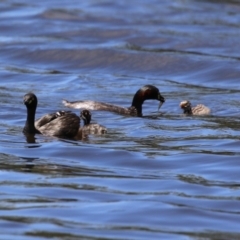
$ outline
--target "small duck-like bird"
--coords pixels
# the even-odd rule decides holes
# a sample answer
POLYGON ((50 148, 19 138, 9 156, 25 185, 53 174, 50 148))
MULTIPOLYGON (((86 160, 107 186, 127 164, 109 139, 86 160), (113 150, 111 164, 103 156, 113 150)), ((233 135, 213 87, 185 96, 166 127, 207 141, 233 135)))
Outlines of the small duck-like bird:
POLYGON ((39 119, 35 121, 35 115, 38 101, 36 95, 33 93, 27 93, 24 97, 24 103, 27 109, 27 117, 23 131, 24 134, 31 134, 40 133, 44 135, 62 137, 69 138, 73 138, 77 135, 80 125, 80 117, 73 113, 69 111, 61 111, 44 115, 39 119))
POLYGON ((98 134, 103 134, 107 132, 107 128, 99 124, 95 123, 90 123, 91 121, 91 114, 89 110, 85 109, 83 110, 82 111, 80 115, 81 120, 82 119, 84 123, 83 127, 79 128, 81 129, 83 133, 98 134))
POLYGON ((152 99, 160 101, 158 110, 165 101, 165 99, 161 94, 158 88, 152 85, 145 85, 136 92, 133 98, 131 107, 126 108, 107 103, 93 101, 89 100, 81 101, 70 102, 66 100, 63 100, 63 104, 67 107, 79 109, 99 110, 108 111, 123 115, 137 116, 140 117, 142 116, 142 106, 145 100, 152 99))
POLYGON ((191 106, 191 102, 187 100, 180 102, 180 106, 183 110, 184 115, 185 114, 192 115, 206 115, 210 114, 211 110, 209 108, 202 104, 199 104, 194 107, 191 106))

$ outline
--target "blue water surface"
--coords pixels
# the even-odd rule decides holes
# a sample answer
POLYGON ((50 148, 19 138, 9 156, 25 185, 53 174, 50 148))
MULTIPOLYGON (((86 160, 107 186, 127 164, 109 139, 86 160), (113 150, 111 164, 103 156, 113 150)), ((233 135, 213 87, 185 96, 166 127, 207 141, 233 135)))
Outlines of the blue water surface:
MULTIPOLYGON (((240 61, 240 2, 236 1, 142 0, 124 1, 97 0, 81 1, 42 1, 36 2, 28 0, 18 1, 7 0, 0 2, 0 42, 1 46, 0 63, 0 100, 1 106, 0 135, 0 217, 1 239, 178 239, 239 239, 240 177, 239 173, 240 145, 239 95, 240 61), (105 102, 127 107, 131 105, 133 94, 145 84, 153 84, 159 88, 166 101, 157 113, 158 102, 151 100, 145 102, 143 108, 144 118, 122 116, 110 112, 92 111, 92 120, 109 128, 106 135, 90 135, 78 141, 38 135, 33 139, 26 138, 22 132, 26 117, 26 109, 23 103, 23 95, 32 90, 38 97, 37 117, 50 112, 69 109, 63 106, 62 99, 73 101, 86 99, 105 102), (183 100, 190 100, 194 106, 201 103, 212 109, 209 116, 185 116, 178 105, 183 100)), ((77 114, 81 110, 71 109, 77 114)))

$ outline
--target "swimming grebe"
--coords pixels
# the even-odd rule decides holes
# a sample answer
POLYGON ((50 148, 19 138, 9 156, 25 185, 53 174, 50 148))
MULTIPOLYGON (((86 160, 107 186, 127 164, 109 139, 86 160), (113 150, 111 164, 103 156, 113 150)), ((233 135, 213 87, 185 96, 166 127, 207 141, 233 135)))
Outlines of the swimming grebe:
POLYGON ((35 123, 35 114, 37 106, 38 101, 36 95, 32 93, 29 93, 24 96, 24 103, 27 108, 27 117, 25 125, 22 131, 26 134, 32 134, 39 133, 50 136, 54 136, 71 138, 75 137, 78 132, 80 125, 80 118, 75 114, 69 111, 66 112, 62 111, 57 112, 45 115, 39 119, 35 123))
POLYGON ((63 100, 63 104, 68 107, 73 108, 79 109, 100 110, 109 111, 124 115, 138 116, 142 116, 142 106, 145 100, 152 99, 160 101, 159 108, 161 107, 161 106, 165 101, 164 97, 160 94, 160 92, 158 88, 152 85, 145 85, 140 89, 136 92, 133 98, 131 107, 127 108, 122 107, 111 104, 100 102, 85 100, 87 101, 80 101, 70 102, 66 100, 63 100))
POLYGON ((84 123, 83 127, 81 127, 82 132, 86 133, 95 134, 103 134, 107 132, 107 131, 106 127, 103 126, 96 123, 90 123, 91 121, 91 114, 89 110, 84 109, 81 113, 80 116, 81 120, 82 118, 84 123))
POLYGON ((211 113, 209 112, 211 112, 209 108, 202 104, 199 104, 194 107, 191 106, 191 102, 186 100, 180 103, 180 107, 183 109, 184 113, 184 114, 193 115, 207 115, 211 113))

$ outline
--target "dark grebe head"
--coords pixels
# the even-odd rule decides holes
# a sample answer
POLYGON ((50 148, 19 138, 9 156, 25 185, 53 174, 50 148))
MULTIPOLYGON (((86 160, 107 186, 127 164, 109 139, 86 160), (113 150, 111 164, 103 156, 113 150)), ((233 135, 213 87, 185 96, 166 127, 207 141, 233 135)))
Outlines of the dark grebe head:
POLYGON ((30 109, 36 109, 38 101, 36 95, 32 93, 27 93, 24 97, 23 101, 27 108, 30 109))
POLYGON ((158 88, 152 85, 146 85, 137 91, 133 98, 132 105, 133 108, 134 106, 137 110, 137 113, 140 117, 142 114, 142 105, 145 100, 152 99, 160 101, 159 107, 160 109, 161 105, 165 102, 165 99, 161 94, 158 88))
POLYGON ((84 125, 90 124, 91 120, 91 114, 89 110, 85 109, 84 111, 83 109, 80 115, 80 118, 82 118, 84 122, 84 125))
POLYGON ((183 109, 185 114, 192 114, 192 107, 190 101, 186 100, 184 102, 183 100, 180 104, 180 107, 183 109))

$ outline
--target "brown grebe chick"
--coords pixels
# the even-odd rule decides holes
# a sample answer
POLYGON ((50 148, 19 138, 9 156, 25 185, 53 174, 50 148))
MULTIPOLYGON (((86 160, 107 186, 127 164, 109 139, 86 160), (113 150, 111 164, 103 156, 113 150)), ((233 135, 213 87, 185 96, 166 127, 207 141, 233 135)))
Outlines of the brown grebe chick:
POLYGON ((160 101, 159 106, 159 110, 161 106, 165 101, 164 97, 161 94, 158 88, 152 85, 145 85, 136 92, 133 98, 131 107, 126 108, 107 103, 92 101, 88 100, 84 101, 80 101, 70 102, 66 100, 63 100, 63 104, 68 107, 73 108, 80 109, 99 110, 108 111, 116 113, 123 115, 140 116, 142 116, 142 106, 145 100, 152 99, 160 101))
POLYGON ((81 127, 82 132, 86 133, 95 134, 103 134, 107 132, 107 128, 99 124, 95 123, 90 123, 91 121, 91 114, 89 110, 84 109, 81 113, 80 116, 84 123, 83 127, 81 127))
POLYGON ((45 135, 52 136, 71 138, 75 137, 78 132, 80 125, 80 118, 75 114, 69 111, 66 112, 62 111, 45 115, 39 119, 35 123, 35 115, 38 101, 36 95, 32 93, 29 93, 24 96, 24 103, 27 109, 27 117, 25 125, 23 129, 24 134, 31 134, 40 133, 45 135))
POLYGON ((202 104, 199 104, 194 107, 191 106, 191 102, 186 100, 180 103, 180 107, 183 109, 183 113, 185 114, 192 115, 207 115, 211 113, 209 112, 211 112, 209 108, 202 104))

